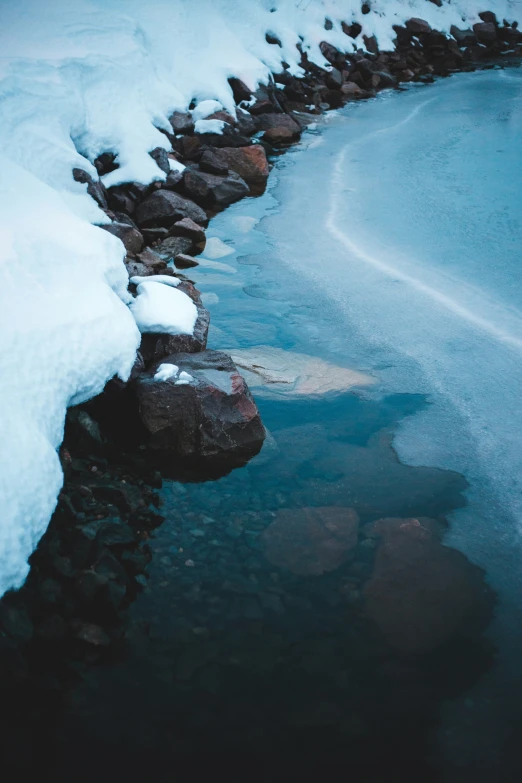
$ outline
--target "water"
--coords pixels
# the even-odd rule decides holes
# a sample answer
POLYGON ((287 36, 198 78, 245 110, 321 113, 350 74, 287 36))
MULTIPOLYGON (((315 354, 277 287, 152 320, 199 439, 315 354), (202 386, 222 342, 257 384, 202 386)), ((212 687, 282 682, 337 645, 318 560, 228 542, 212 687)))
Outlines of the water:
MULTIPOLYGON (((383 780, 395 774, 402 780, 519 779, 520 544, 521 408, 519 400, 522 327, 517 250, 519 246, 521 77, 512 71, 467 75, 353 106, 331 116, 279 161, 267 193, 259 199, 243 201, 212 221, 205 259, 192 275, 212 312, 211 347, 237 351, 268 345, 285 351, 290 366, 307 354, 311 368, 306 395, 296 395, 292 385, 260 385, 255 391, 270 438, 251 464, 216 482, 189 485, 166 480, 161 494, 166 522, 155 531, 149 585, 130 610, 124 657, 94 668, 66 693, 48 740, 57 757, 52 771, 63 776, 72 768, 76 780, 105 774, 190 778, 226 773, 230 779, 383 780), (302 528, 312 523, 303 508, 354 509, 359 518, 357 546, 321 575, 303 574, 302 528), (378 596, 380 626, 369 615, 369 584, 386 554, 371 528, 382 518, 420 517, 423 525, 386 540, 400 567, 378 596), (317 358, 329 364, 329 379, 345 367, 367 373, 374 382, 334 394, 313 394, 317 358), (283 557, 267 534, 288 524, 283 557), (429 605, 421 601, 426 584, 438 585, 439 596, 429 605), (403 621, 415 618, 413 640, 403 621)), ((326 546, 328 563, 341 553, 326 546)))

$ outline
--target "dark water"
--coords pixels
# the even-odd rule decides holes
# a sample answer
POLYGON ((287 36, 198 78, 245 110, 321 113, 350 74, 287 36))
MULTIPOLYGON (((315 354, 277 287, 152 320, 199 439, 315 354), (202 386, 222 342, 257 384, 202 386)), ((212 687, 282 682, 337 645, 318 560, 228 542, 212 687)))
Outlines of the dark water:
MULTIPOLYGON (((129 610, 123 650, 113 659, 91 666, 42 716, 28 745, 46 757, 42 766, 60 780, 123 779, 196 780, 227 776, 228 780, 490 780, 518 780, 518 699, 493 705, 499 732, 478 763, 471 752, 474 723, 467 734, 452 717, 452 705, 464 705, 473 714, 473 689, 496 670, 496 639, 487 632, 496 605, 486 574, 448 545, 446 517, 467 504, 467 480, 456 471, 401 465, 392 444, 399 429, 430 409, 431 399, 420 393, 392 393, 378 380, 392 360, 386 347, 354 340, 341 309, 312 284, 298 283, 291 265, 281 265, 265 218, 284 215, 285 205, 277 203, 278 182, 292 177, 293 155, 281 159, 267 195, 240 203, 213 221, 209 233, 215 240, 193 276, 213 315, 210 347, 237 350, 266 345, 322 361, 323 378, 340 366, 369 372, 375 384, 335 392, 297 394, 294 387, 260 385, 254 390, 269 436, 262 452, 247 466, 215 482, 183 484, 166 479, 161 493, 164 524, 154 532, 148 585, 129 610), (339 519, 352 525, 328 538, 339 519), (309 568, 323 545, 321 566, 309 568), (323 528, 309 509, 321 509, 323 528)), ((311 131, 304 144, 321 140, 320 132, 311 131)))

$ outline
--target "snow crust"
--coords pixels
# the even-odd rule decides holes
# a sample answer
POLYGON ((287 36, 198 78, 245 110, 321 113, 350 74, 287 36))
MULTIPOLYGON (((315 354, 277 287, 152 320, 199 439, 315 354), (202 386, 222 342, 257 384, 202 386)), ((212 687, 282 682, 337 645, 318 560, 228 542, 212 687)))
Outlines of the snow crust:
POLYGON ((146 280, 138 284, 137 289, 138 296, 129 306, 141 333, 187 334, 192 335, 197 318, 197 309, 193 301, 183 292, 163 282, 151 281, 146 280))
POLYGON ((364 34, 376 36, 382 49, 392 48, 393 26, 417 15, 441 30, 472 25, 486 6, 511 21, 519 11, 519 4, 505 0, 444 0, 441 8, 426 0, 372 0, 372 12, 362 16, 360 0, 175 0, 16 0, 0 0, 0 322, 2 345, 0 360, 0 592, 21 586, 28 570, 27 560, 48 525, 63 478, 56 450, 61 443, 66 409, 99 393, 110 376, 128 377, 140 338, 133 315, 142 329, 174 328, 192 330, 196 315, 194 304, 183 294, 156 281, 139 284, 139 296, 130 309, 123 246, 117 238, 93 225, 109 221, 86 192, 86 185, 74 181, 71 170, 77 166, 97 178, 93 161, 101 152, 112 150, 120 167, 103 178, 107 187, 131 180, 145 183, 166 178, 148 153, 156 147, 170 148, 162 129, 171 130, 168 119, 173 110, 186 111, 194 100, 197 123, 208 123, 210 100, 235 116, 236 111, 228 78, 236 75, 252 89, 288 62, 290 73, 300 75, 296 45, 300 40, 311 61, 326 65, 318 44, 325 39, 345 52, 363 44, 361 38, 355 42, 341 31, 341 21, 360 21, 364 34), (266 43, 266 31, 278 37, 282 46, 266 43), (173 300, 181 308, 173 323, 173 300), (324 30, 325 16, 332 21, 332 30, 324 30))

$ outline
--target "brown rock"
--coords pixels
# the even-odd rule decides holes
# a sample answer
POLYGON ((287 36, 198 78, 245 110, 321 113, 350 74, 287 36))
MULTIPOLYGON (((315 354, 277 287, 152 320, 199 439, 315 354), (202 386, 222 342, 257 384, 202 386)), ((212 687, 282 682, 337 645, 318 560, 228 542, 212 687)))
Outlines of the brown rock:
POLYGON ((257 144, 246 147, 236 148, 221 148, 220 153, 230 169, 238 174, 251 188, 265 185, 269 174, 269 168, 265 151, 262 145, 257 144))
POLYGON ((219 176, 202 171, 196 167, 185 169, 184 176, 184 185, 187 192, 200 204, 214 208, 221 209, 239 200, 249 194, 249 189, 246 183, 234 172, 225 177, 219 176))
POLYGON ((406 29, 411 33, 415 35, 430 33, 432 29, 428 22, 422 19, 418 18, 412 18, 406 22, 406 29))
POLYGON ((176 352, 191 353, 201 352, 206 349, 210 319, 210 314, 203 306, 199 292, 190 281, 184 280, 179 284, 178 289, 188 295, 196 306, 198 314, 192 335, 181 334, 177 335, 154 333, 143 333, 139 351, 146 363, 156 362, 169 355, 176 352))
POLYGON ((182 269, 195 267, 199 265, 197 260, 191 256, 187 254, 179 254, 175 257, 174 262, 176 267, 182 269))
POLYGON ((194 202, 174 192, 167 190, 157 190, 145 199, 138 207, 136 211, 136 221, 140 227, 170 227, 181 219, 187 217, 204 226, 208 224, 207 214, 194 202))
POLYGON ((265 555, 272 564, 289 570, 293 573, 301 575, 317 575, 335 570, 350 558, 357 543, 358 517, 353 509, 337 507, 282 509, 278 512, 276 520, 265 530, 261 537, 265 547, 265 555))
POLYGON ((442 545, 438 537, 441 528, 436 521, 424 518, 414 519, 380 519, 370 527, 368 533, 382 537, 376 558, 374 572, 365 589, 366 609, 390 645, 404 652, 415 652, 434 648, 452 635, 473 611, 483 592, 483 575, 481 570, 469 562, 462 553, 442 545))
POLYGON ((194 122, 191 114, 183 112, 174 112, 169 119, 171 125, 174 133, 179 134, 191 134, 194 130, 194 122))
POLYGON ((203 252, 206 244, 206 237, 204 229, 199 225, 189 218, 184 218, 184 219, 174 224, 169 231, 169 236, 176 236, 185 237, 189 239, 193 242, 194 248, 198 252, 203 252))
POLYGON ((152 368, 150 373, 139 378, 134 385, 138 400, 140 418, 148 434, 148 443, 152 448, 169 451, 180 457, 191 458, 205 458, 234 453, 255 453, 260 449, 266 434, 256 406, 246 384, 228 355, 216 351, 206 351, 196 354, 179 353, 167 357, 162 361, 173 364, 191 376, 192 380, 184 385, 176 385, 175 379, 164 381, 153 380, 157 365, 152 368))
POLYGON ((358 98, 363 96, 364 92, 362 88, 353 81, 347 81, 341 86, 341 91, 346 98, 358 98))
POLYGON ((110 224, 106 224, 99 226, 120 239, 124 245, 128 253, 134 254, 138 253, 142 250, 144 242, 143 237, 139 230, 134 226, 124 223, 116 222, 116 221, 110 224))

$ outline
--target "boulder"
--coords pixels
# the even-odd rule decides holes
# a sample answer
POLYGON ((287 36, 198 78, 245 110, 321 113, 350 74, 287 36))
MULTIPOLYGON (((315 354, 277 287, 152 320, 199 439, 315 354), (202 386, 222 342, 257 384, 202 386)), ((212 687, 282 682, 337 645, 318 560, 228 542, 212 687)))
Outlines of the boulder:
POLYGON ((358 37, 362 31, 362 27, 359 23, 355 22, 349 25, 342 21, 341 25, 343 32, 350 37, 354 39, 358 37))
POLYGON ((479 18, 485 23, 490 23, 495 25, 499 22, 497 22, 497 18, 495 13, 491 11, 485 11, 479 13, 479 18))
POLYGON ((267 559, 275 566, 288 569, 295 574, 306 576, 316 576, 337 569, 351 558, 357 544, 359 517, 353 509, 338 507, 280 509, 274 522, 263 532, 261 539, 267 559))
POLYGON ((140 227, 165 227, 169 228, 176 222, 183 218, 188 217, 202 226, 208 225, 208 217, 202 208, 192 201, 174 192, 162 189, 154 192, 139 205, 136 211, 136 221, 140 227))
POLYGON ((154 252, 167 264, 173 261, 175 257, 181 253, 189 252, 193 244, 192 240, 187 237, 179 236, 170 236, 155 245, 154 252))
POLYGON ((176 267, 180 269, 192 268, 198 266, 198 261, 191 256, 187 254, 180 254, 175 257, 174 262, 176 267))
POLYGON ((82 183, 87 184, 87 192, 98 204, 104 210, 108 208, 107 197, 107 192, 102 182, 98 180, 94 180, 89 174, 82 169, 78 168, 73 168, 73 177, 75 181, 82 183))
POLYGON ((232 90, 235 102, 238 104, 244 101, 249 101, 252 95, 252 91, 248 88, 244 82, 239 79, 235 77, 231 77, 228 81, 232 90))
POLYGON ((342 94, 348 99, 357 99, 362 97, 365 95, 365 91, 357 84, 353 81, 347 81, 342 85, 341 90, 342 94))
POLYGON ((184 185, 186 190, 197 203, 213 208, 221 209, 239 200, 249 194, 248 186, 241 177, 233 172, 224 177, 202 171, 197 167, 186 168, 184 175, 184 185))
POLYGON ((171 171, 167 152, 164 148, 158 147, 150 151, 149 155, 153 158, 160 169, 162 171, 167 175, 169 175, 171 171))
POLYGON ((259 413, 245 382, 230 357, 218 351, 206 351, 196 354, 179 353, 167 357, 162 363, 170 363, 189 375, 191 380, 180 385, 174 377, 164 381, 153 380, 158 365, 154 366, 149 373, 142 375, 133 385, 138 401, 140 418, 147 434, 147 443, 152 449, 165 450, 183 458, 210 458, 233 453, 256 453, 260 448, 265 437, 265 431, 260 419, 259 413))
POLYGON ((229 168, 225 159, 221 155, 221 151, 210 149, 203 152, 199 162, 200 169, 208 173, 225 176, 229 173, 229 168))
POLYGON ((497 27, 492 22, 481 22, 472 26, 479 43, 490 44, 497 42, 497 27))
POLYGON ((257 188, 265 185, 269 174, 269 167, 265 151, 262 145, 257 144, 246 147, 236 148, 221 148, 220 155, 226 162, 229 168, 237 174, 251 187, 257 188))
POLYGON ((432 29, 428 22, 422 19, 418 18, 412 18, 406 22, 406 29, 414 35, 425 34, 430 33, 432 29))
POLYGON ((152 333, 143 333, 141 343, 140 352, 146 364, 159 361, 164 357, 176 352, 191 353, 200 352, 206 349, 210 317, 209 312, 203 307, 199 293, 192 283, 184 280, 177 288, 189 296, 197 307, 198 315, 192 335, 181 334, 177 335, 152 333))
POLYGON ((198 252, 203 252, 206 242, 206 236, 203 228, 189 218, 184 218, 173 225, 169 231, 169 236, 177 236, 189 238, 193 243, 198 252))
POLYGON ((301 129, 299 124, 290 116, 286 114, 269 113, 260 115, 257 119, 257 129, 265 131, 263 139, 269 143, 276 146, 288 144, 298 140, 301 134, 301 129))
POLYGON ((144 242, 143 237, 137 227, 124 223, 114 221, 110 224, 106 224, 99 226, 120 239, 124 245, 128 253, 135 254, 139 253, 142 250, 144 242))
POLYGON ((476 36, 472 29, 465 29, 463 30, 458 28, 453 24, 450 29, 450 33, 456 41, 459 46, 463 46, 476 43, 476 36))
POLYGON ((367 527, 366 531, 370 536, 382 538, 377 552, 373 574, 365 589, 366 612, 375 622, 390 645, 401 651, 413 653, 434 648, 456 632, 468 617, 473 615, 484 594, 483 572, 460 552, 442 545, 439 539, 441 531, 439 522, 427 518, 411 519, 390 518, 380 520, 367 527))
POLYGON ((182 112, 175 112, 170 116, 169 121, 175 134, 191 134, 194 130, 195 125, 191 113, 182 112))

